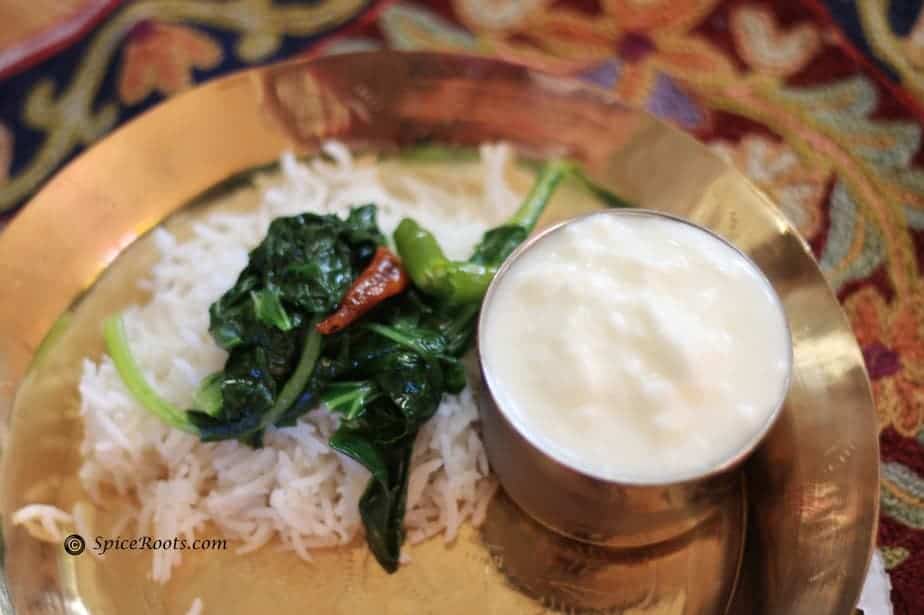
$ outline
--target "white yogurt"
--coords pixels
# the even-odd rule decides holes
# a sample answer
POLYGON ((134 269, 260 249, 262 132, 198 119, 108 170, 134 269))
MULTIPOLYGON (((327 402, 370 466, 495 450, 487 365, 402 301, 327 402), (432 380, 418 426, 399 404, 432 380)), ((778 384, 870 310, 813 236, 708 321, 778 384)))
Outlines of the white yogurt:
POLYGON ((761 433, 785 395, 792 362, 788 326, 773 290, 757 267, 724 242, 694 226, 673 219, 641 213, 617 215, 610 213, 584 217, 549 233, 525 251, 497 281, 486 307, 479 336, 484 366, 494 394, 506 417, 535 445, 563 463, 602 479, 642 482, 668 482, 700 475, 733 457, 761 433))

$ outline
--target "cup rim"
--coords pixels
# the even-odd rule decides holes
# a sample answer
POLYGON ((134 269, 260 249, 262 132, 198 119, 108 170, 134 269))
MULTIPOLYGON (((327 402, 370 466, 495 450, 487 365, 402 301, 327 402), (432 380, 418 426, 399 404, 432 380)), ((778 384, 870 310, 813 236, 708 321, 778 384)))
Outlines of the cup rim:
POLYGON ((541 454, 553 462, 583 476, 606 484, 637 487, 664 487, 696 483, 713 478, 730 471, 742 464, 760 445, 778 421, 784 407, 791 385, 794 360, 792 334, 782 301, 769 279, 752 258, 723 236, 712 230, 682 217, 659 211, 641 208, 627 209, 609 209, 585 213, 556 223, 527 238, 504 261, 492 279, 482 301, 477 324, 476 342, 476 353, 485 391, 490 397, 499 414, 512 428, 520 436, 541 454), (612 478, 576 465, 560 457, 543 445, 510 415, 494 394, 493 379, 484 359, 482 337, 484 331, 487 309, 503 277, 521 256, 546 237, 574 223, 600 215, 652 217, 678 222, 702 231, 723 243, 740 256, 759 276, 769 291, 784 321, 787 368, 780 389, 780 395, 764 422, 741 447, 737 448, 733 454, 703 471, 683 473, 669 479, 653 480, 626 478, 612 478))

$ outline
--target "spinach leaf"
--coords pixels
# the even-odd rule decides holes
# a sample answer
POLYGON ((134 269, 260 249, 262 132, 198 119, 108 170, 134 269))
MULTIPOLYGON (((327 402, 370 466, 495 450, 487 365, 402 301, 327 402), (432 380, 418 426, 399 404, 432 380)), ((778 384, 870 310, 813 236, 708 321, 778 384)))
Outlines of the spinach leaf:
POLYGON ((407 323, 400 322, 391 326, 375 323, 366 324, 367 329, 395 342, 399 345, 415 352, 419 355, 435 359, 445 356, 449 343, 446 337, 439 331, 407 323))
POLYGON ((329 408, 341 415, 341 424, 331 441, 331 446, 367 467, 373 475, 360 502, 360 511, 370 549, 385 570, 396 570, 403 536, 403 521, 409 460, 418 431, 436 412, 444 393, 458 393, 465 386, 465 376, 460 357, 469 348, 479 306, 452 307, 412 290, 390 300, 369 314, 365 321, 337 334, 326 349, 333 356, 346 350, 350 360, 340 363, 341 370, 321 396, 329 408))
POLYGON ((323 386, 322 378, 310 375, 321 351, 315 352, 307 373, 297 373, 306 346, 313 339, 313 325, 337 306, 350 284, 385 240, 377 226, 375 206, 368 205, 352 209, 345 221, 333 215, 304 214, 273 220, 265 238, 250 254, 248 265, 241 273, 235 285, 210 307, 210 331, 218 344, 230 352, 224 369, 209 389, 208 405, 202 412, 211 418, 196 417, 203 438, 214 439, 257 437, 261 429, 280 420, 288 424, 310 409, 309 402, 315 401, 323 386), (214 392, 220 390, 220 409, 216 410, 214 392))
POLYGON ((490 230, 485 233, 481 241, 476 247, 469 261, 479 265, 498 267, 528 236, 530 229, 515 225, 505 225, 490 230))
POLYGON ((382 393, 376 384, 370 381, 360 381, 356 382, 333 382, 328 385, 320 399, 327 407, 331 411, 342 415, 345 421, 353 421, 361 417, 366 407, 382 393))
POLYGON ((248 263, 235 285, 210 307, 210 331, 218 344, 229 350, 241 344, 254 343, 255 322, 285 332, 304 324, 305 318, 311 315, 325 315, 336 307, 350 284, 373 255, 376 247, 386 242, 377 227, 374 205, 353 208, 345 221, 333 215, 304 214, 273 220, 262 243, 251 252, 248 263))
POLYGON ((359 506, 360 513, 366 533, 367 544, 381 566, 389 573, 395 572, 399 566, 400 551, 404 538, 403 522, 404 518, 411 458, 413 447, 413 437, 409 440, 388 448, 385 463, 389 470, 388 481, 371 480, 360 499, 359 506))
MULTIPOLYGON (((232 352, 227 360, 220 384, 222 403, 220 418, 233 421, 250 414, 260 416, 272 407, 276 395, 277 383, 270 370, 270 358, 263 346, 254 346, 250 347, 239 347, 232 352)), ((275 357, 283 366, 287 366, 288 352, 284 360, 280 356, 275 357)))
POLYGON ((217 372, 203 379, 193 397, 193 402, 196 408, 202 412, 216 418, 221 412, 222 400, 222 394, 221 390, 222 380, 222 372, 217 372))
POLYGON ((402 415, 408 426, 409 432, 417 428, 433 416, 439 404, 444 390, 442 369, 436 361, 412 352, 400 351, 389 355, 376 370, 374 380, 395 407, 402 415))
POLYGON ((401 547, 404 537, 403 523, 406 503, 409 472, 415 433, 395 442, 379 443, 374 432, 345 428, 341 428, 332 437, 330 443, 333 448, 354 459, 370 470, 372 476, 359 502, 360 515, 365 529, 367 544, 378 562, 389 573, 395 572, 399 564, 401 547))
POLYGON ((253 307, 256 317, 260 322, 270 326, 273 326, 282 331, 288 331, 295 327, 296 323, 289 315, 285 308, 282 304, 280 296, 280 290, 273 286, 257 291, 251 291, 250 296, 254 303, 253 307))
POLYGON ((373 481, 381 483, 383 486, 387 486, 389 472, 387 459, 385 454, 373 437, 363 431, 346 428, 338 430, 331 438, 329 443, 332 448, 352 458, 364 466, 371 472, 373 481))

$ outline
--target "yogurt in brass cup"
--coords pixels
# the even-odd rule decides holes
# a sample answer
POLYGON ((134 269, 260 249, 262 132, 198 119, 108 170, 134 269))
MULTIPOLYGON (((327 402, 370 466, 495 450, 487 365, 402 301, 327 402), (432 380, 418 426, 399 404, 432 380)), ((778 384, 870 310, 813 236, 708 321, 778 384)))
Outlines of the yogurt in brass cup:
MULTIPOLYGON (((478 357, 483 383, 478 397, 487 456, 502 486, 514 502, 541 524, 571 539, 614 547, 634 547, 655 544, 684 534, 718 511, 740 487, 739 467, 759 445, 779 417, 789 386, 792 367, 792 342, 780 299, 758 266, 725 239, 689 221, 648 210, 607 210, 565 221, 524 242, 500 268, 485 296, 478 327, 478 357), (559 359, 553 372, 543 373, 542 361, 554 361, 558 349, 541 332, 535 346, 528 332, 562 325, 555 321, 555 301, 565 302, 561 314, 581 320, 613 317, 617 323, 615 341, 636 335, 640 358, 616 353, 598 353, 601 360, 634 362, 631 368, 603 371, 588 380, 604 397, 569 400, 568 391, 581 391, 588 357, 579 354, 559 359), (600 300, 583 292, 580 279, 555 290, 540 288, 555 277, 586 270, 600 300), (606 232, 624 233, 626 246, 608 247, 606 232), (589 300, 596 311, 574 312, 572 303, 589 300), (608 262, 623 267, 639 262, 637 270, 606 271, 608 262), (732 366, 713 380, 708 369, 713 366, 732 366), (605 295, 608 290, 624 300, 611 308, 605 295), (646 392, 620 398, 619 387, 646 392), (657 260, 660 239, 668 265, 657 260), (540 308, 520 299, 538 296, 540 308), (651 323, 649 328, 632 327, 636 322, 651 323), (532 319, 542 321, 533 326, 519 324, 532 319), (628 320, 611 311, 625 309, 628 320), (623 252, 638 248, 645 256, 623 252), (539 289, 539 296, 518 289, 539 289), (523 295, 512 299, 511 287, 523 295), (698 273, 702 274, 703 288, 697 286, 698 273), (659 451, 657 444, 676 443, 659 451), (568 422, 578 421, 572 434, 568 422)), ((605 328, 577 323, 570 327, 595 334, 575 342, 582 349, 606 350, 605 328)))

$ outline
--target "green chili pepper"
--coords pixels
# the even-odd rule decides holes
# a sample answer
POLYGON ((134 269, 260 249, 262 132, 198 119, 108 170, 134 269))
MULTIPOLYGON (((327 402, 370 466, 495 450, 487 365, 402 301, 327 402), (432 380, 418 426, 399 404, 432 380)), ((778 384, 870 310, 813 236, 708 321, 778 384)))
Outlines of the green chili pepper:
POLYGON ((486 232, 469 261, 452 261, 447 258, 434 236, 412 219, 403 219, 394 233, 395 244, 404 266, 415 285, 425 293, 439 297, 451 304, 462 304, 480 301, 497 270, 514 249, 523 241, 536 224, 558 184, 577 168, 571 163, 560 160, 544 164, 535 183, 520 207, 507 223, 486 232))

